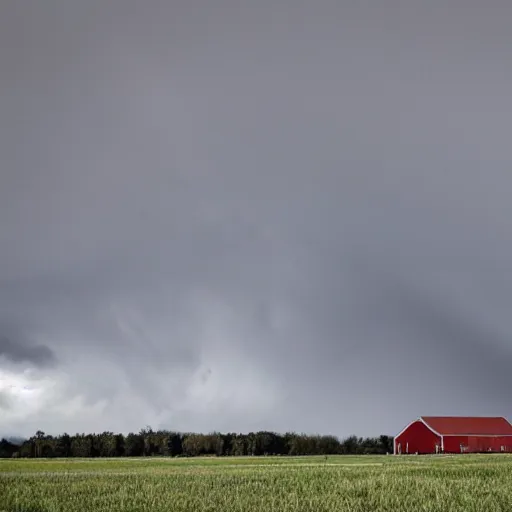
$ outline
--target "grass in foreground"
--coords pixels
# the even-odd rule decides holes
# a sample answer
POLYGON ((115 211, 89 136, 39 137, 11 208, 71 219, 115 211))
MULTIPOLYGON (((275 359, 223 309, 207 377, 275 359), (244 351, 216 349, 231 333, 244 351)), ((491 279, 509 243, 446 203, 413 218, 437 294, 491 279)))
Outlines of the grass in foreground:
POLYGON ((0 512, 61 512, 173 511, 180 512, 233 511, 312 511, 388 512, 433 511, 486 511, 512 511, 512 455, 467 456, 451 457, 327 457, 300 457, 201 459, 106 459, 16 460, 0 461, 0 512))

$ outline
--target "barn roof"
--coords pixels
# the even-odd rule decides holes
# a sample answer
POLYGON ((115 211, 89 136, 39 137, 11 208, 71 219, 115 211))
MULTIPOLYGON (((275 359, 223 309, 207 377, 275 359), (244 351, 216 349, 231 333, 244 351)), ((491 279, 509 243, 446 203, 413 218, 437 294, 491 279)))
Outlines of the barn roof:
POLYGON ((420 419, 439 435, 494 435, 499 436, 508 435, 512 435, 512 426, 504 417, 441 417, 425 416, 420 419))

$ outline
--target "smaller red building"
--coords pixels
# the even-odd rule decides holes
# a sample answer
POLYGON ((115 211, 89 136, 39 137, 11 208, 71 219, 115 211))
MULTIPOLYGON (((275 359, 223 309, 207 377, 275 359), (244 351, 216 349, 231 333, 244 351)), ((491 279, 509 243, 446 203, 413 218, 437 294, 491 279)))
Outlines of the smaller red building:
POLYGON ((465 453, 492 452, 512 452, 512 425, 504 417, 435 417, 430 416, 419 418, 408 425, 394 438, 394 454, 404 454, 465 453))

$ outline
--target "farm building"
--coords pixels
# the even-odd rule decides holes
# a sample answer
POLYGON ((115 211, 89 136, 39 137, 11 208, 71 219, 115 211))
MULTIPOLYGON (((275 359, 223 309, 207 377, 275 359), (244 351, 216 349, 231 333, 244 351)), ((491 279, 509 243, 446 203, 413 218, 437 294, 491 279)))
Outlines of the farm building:
POLYGON ((408 425, 394 439, 394 454, 405 454, 466 453, 489 452, 512 452, 512 426, 505 418, 499 417, 435 417, 430 416, 419 418, 408 425))

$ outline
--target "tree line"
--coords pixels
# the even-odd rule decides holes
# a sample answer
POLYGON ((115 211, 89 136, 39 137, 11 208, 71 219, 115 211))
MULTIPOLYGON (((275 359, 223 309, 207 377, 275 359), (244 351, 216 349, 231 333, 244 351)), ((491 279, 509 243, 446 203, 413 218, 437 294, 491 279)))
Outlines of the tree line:
POLYGON ((385 454, 393 451, 393 437, 383 435, 374 438, 351 436, 341 440, 334 436, 309 435, 293 433, 281 434, 263 431, 244 434, 229 433, 225 434, 216 432, 208 434, 184 433, 162 430, 154 431, 150 426, 137 432, 126 435, 107 432, 97 434, 64 434, 57 436, 48 435, 40 431, 20 444, 4 439, 0 440, 0 458, 104 457, 141 457, 156 456, 179 457, 210 456, 317 455, 346 454, 385 454))

